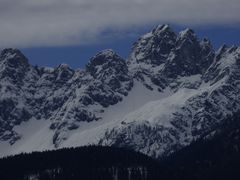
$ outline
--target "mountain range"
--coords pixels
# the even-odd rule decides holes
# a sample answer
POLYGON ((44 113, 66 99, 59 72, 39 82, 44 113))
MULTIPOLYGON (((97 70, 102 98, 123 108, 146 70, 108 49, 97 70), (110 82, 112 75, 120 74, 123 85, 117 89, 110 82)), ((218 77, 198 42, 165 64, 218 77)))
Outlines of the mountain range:
POLYGON ((237 113, 240 109, 240 47, 235 46, 229 47, 224 45, 216 51, 212 46, 209 39, 199 39, 192 29, 186 29, 178 33, 174 32, 169 25, 160 25, 138 39, 133 45, 129 58, 125 60, 112 50, 105 50, 92 57, 87 64, 85 69, 72 69, 67 64, 62 64, 55 68, 33 66, 29 64, 28 60, 18 49, 3 49, 0 54, 0 156, 4 156, 19 153, 88 145, 99 145, 130 148, 156 158, 160 158, 171 154, 187 146, 193 142, 203 137, 214 137, 220 126, 237 113))

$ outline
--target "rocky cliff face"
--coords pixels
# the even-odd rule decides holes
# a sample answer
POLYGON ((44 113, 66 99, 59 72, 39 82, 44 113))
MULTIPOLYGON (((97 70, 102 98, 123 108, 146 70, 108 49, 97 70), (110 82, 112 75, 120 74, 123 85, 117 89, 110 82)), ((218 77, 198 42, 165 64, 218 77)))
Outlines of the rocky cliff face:
MULTIPOLYGON (((229 48, 224 46, 217 52, 214 51, 209 41, 205 39, 201 41, 199 41, 193 31, 189 29, 180 32, 178 36, 174 35, 167 25, 156 28, 164 35, 163 39, 170 37, 165 34, 171 34, 170 43, 175 42, 174 46, 171 46, 171 50, 167 52, 164 50, 165 60, 158 60, 154 57, 151 58, 142 56, 140 61, 135 49, 139 49, 144 41, 153 41, 156 32, 154 30, 149 34, 142 37, 134 47, 133 53, 128 61, 130 65, 130 69, 134 69, 134 77, 139 80, 153 91, 152 85, 157 85, 159 91, 163 92, 170 89, 173 93, 168 97, 156 101, 150 105, 148 105, 125 118, 127 122, 108 130, 100 142, 100 144, 116 146, 126 146, 156 157, 173 152, 185 146, 194 140, 211 131, 225 118, 232 115, 239 110, 239 66, 240 48, 236 47, 229 48), (151 114, 144 113, 144 109, 151 109, 151 114), (159 65, 150 62, 159 61, 159 65)), ((161 47, 157 47, 158 51, 161 55, 161 47)), ((147 54, 145 52, 146 48, 142 54, 147 54)))
POLYGON ((99 53, 91 59, 84 70, 73 70, 69 66, 62 64, 55 68, 41 68, 31 66, 24 55, 19 50, 11 49, 5 49, 0 54, 0 145, 9 142, 13 146, 4 145, 4 150, 15 149, 14 153, 25 151, 38 150, 90 144, 96 144, 127 147, 140 151, 152 156, 157 157, 171 153, 187 145, 196 139, 213 131, 213 129, 227 117, 232 115, 240 109, 239 85, 240 75, 239 67, 240 63, 240 48, 223 46, 216 53, 208 39, 199 40, 192 29, 187 29, 177 34, 167 25, 161 25, 144 35, 134 44, 129 58, 125 60, 111 50, 105 50, 99 53), (32 128, 31 123, 47 124, 32 128), (25 142, 29 134, 32 138, 25 142), (29 142, 36 142, 33 147, 29 142))
POLYGON ((61 141, 67 138, 67 131, 79 128, 79 122, 85 121, 89 122, 101 119, 101 113, 103 113, 103 108, 117 103, 123 99, 128 93, 132 86, 133 81, 130 77, 125 60, 124 60, 111 50, 107 50, 100 53, 93 57, 87 65, 86 70, 77 70, 75 71, 65 64, 62 64, 55 68, 40 68, 29 65, 27 59, 19 50, 11 49, 4 49, 1 54, 1 104, 0 102, 1 110, 0 119, 1 125, 0 138, 4 141, 8 141, 12 144, 22 136, 14 131, 14 126, 19 125, 24 121, 46 119, 50 120, 50 124, 49 128, 54 131, 53 142, 56 148, 61 141))

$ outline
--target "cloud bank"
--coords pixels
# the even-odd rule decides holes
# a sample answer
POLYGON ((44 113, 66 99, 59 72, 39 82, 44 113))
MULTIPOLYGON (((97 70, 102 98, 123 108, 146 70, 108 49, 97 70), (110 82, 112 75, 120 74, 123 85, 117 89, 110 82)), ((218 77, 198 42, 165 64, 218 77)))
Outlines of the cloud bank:
POLYGON ((102 40, 103 33, 110 29, 116 36, 117 32, 123 32, 127 29, 154 23, 165 23, 185 25, 204 25, 213 24, 224 25, 240 23, 240 4, 239 0, 153 0, 20 0, 0 0, 0 47, 23 47, 58 46, 93 43, 102 40))

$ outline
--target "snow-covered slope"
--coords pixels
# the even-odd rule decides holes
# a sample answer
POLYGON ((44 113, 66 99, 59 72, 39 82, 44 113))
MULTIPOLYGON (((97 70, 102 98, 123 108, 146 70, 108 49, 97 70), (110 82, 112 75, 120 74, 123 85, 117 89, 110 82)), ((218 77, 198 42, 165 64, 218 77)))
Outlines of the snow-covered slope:
MULTIPOLYGON (((149 102, 162 99, 173 93, 169 90, 164 91, 166 92, 160 93, 157 91, 151 91, 145 87, 140 83, 136 81, 132 89, 129 93, 127 97, 120 102, 113 106, 107 108, 103 108, 102 119, 97 121, 87 122, 81 122, 78 128, 68 133, 68 139, 62 143, 60 147, 66 147, 84 145, 99 143, 100 137, 103 137, 106 130, 113 127, 117 124, 121 124, 124 117, 128 115, 128 114, 137 110, 149 102)), ((3 141, 1 147, 5 146, 5 148, 1 149, 1 152, 5 154, 14 154, 20 152, 28 152, 34 150, 34 151, 48 149, 53 149, 54 145, 52 142, 54 132, 50 130, 49 126, 52 122, 48 120, 31 120, 28 122, 24 122, 20 125, 15 128, 16 132, 22 135, 22 138, 12 145, 11 145, 3 141)))
POLYGON ((195 139, 212 132, 217 125, 227 116, 231 116, 240 109, 239 83, 240 77, 240 48, 236 47, 229 48, 224 46, 215 53, 208 39, 199 40, 193 30, 187 29, 177 34, 166 24, 155 28, 150 32, 140 38, 134 45, 128 60, 124 60, 112 50, 105 50, 99 53, 91 59, 84 70, 73 70, 69 66, 62 64, 55 68, 40 68, 29 65, 27 60, 20 51, 13 49, 6 49, 1 52, 0 59, 0 153, 1 156, 17 153, 92 144, 96 144, 128 147, 155 157, 159 157, 177 150, 187 145, 195 139))

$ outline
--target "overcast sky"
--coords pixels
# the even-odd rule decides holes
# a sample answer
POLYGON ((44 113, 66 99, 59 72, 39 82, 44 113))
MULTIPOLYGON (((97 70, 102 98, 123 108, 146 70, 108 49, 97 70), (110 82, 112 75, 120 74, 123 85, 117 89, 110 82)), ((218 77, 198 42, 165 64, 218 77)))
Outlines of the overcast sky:
POLYGON ((131 36, 131 29, 149 24, 158 23, 166 23, 193 26, 221 25, 222 26, 235 25, 240 23, 240 0, 0 0, 0 47, 16 47, 20 48, 58 46, 64 46, 84 44, 90 44, 107 39, 113 39, 119 36, 131 36))

